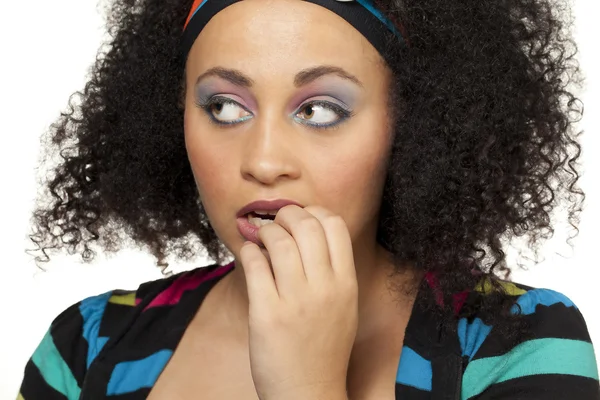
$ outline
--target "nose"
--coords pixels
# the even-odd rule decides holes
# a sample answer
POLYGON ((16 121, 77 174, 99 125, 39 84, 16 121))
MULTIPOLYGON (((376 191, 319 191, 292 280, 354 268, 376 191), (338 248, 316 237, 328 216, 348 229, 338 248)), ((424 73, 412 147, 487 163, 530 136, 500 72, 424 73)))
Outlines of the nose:
POLYGON ((264 185, 272 185, 283 179, 297 179, 300 175, 297 160, 298 149, 296 137, 297 133, 291 125, 291 122, 277 116, 263 116, 263 118, 256 118, 252 127, 245 134, 245 140, 243 144, 242 155, 241 174, 244 179, 256 181, 264 185))

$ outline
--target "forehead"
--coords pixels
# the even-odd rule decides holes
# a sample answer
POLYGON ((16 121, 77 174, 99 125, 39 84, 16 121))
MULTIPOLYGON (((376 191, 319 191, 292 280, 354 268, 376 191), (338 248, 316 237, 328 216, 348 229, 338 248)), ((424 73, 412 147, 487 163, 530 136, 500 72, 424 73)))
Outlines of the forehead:
POLYGON ((294 73, 299 70, 321 64, 337 65, 356 75, 366 76, 384 68, 383 60, 377 51, 354 27, 336 14, 325 8, 303 0, 243 0, 226 8, 213 17, 200 34, 190 52, 188 60, 188 68, 199 71, 218 66, 225 66, 238 69, 259 76, 268 72, 294 73))

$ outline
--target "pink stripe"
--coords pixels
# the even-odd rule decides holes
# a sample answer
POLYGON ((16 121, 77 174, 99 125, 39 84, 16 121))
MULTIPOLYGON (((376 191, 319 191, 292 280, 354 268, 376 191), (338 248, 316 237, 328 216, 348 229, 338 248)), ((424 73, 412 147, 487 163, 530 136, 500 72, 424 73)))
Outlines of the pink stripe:
POLYGON ((462 291, 464 292, 457 293, 453 295, 453 301, 454 311, 455 315, 458 315, 462 309, 467 299, 468 295, 468 291, 462 291))
POLYGON ((150 308, 161 306, 174 305, 179 302, 184 292, 195 289, 202 283, 223 275, 233 268, 233 261, 232 263, 219 267, 208 273, 206 268, 200 268, 183 274, 177 279, 167 288, 154 298, 144 311, 150 308))
MULTIPOLYGON (((444 307, 444 297, 440 287, 439 281, 436 273, 432 272, 427 272, 425 275, 425 279, 429 286, 433 290, 436 302, 439 306, 444 307)), ((455 315, 458 315, 467 299, 469 291, 463 291, 463 292, 452 294, 453 308, 455 315)))

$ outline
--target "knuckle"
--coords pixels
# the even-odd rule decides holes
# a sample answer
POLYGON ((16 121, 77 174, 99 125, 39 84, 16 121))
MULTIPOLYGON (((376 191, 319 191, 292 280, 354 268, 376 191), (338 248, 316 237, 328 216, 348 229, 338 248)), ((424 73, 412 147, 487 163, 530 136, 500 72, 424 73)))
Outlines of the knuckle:
POLYGON ((304 319, 309 317, 314 313, 310 312, 312 311, 312 307, 310 307, 305 303, 301 302, 294 305, 292 314, 297 318, 304 319))
POLYGON ((308 233, 312 233, 315 234, 322 230, 323 229, 321 224, 316 218, 312 217, 302 218, 298 223, 298 227, 302 230, 308 233))
POLYGON ((292 250, 296 247, 294 240, 289 236, 278 236, 278 237, 272 240, 271 242, 273 247, 279 249, 283 251, 287 251, 292 250))
POLYGON ((244 258, 244 264, 250 267, 256 266, 256 265, 259 261, 255 255, 255 253, 248 247, 250 246, 243 246, 240 251, 240 256, 244 258))
POLYGON ((277 215, 280 215, 284 216, 290 213, 295 209, 293 208, 300 208, 292 203, 281 208, 277 211, 277 215))
POLYGON ((328 307, 338 302, 339 302, 340 298, 332 291, 326 291, 321 294, 321 300, 325 307, 328 307))
POLYGON ((324 217, 324 218, 331 215, 334 215, 330 210, 322 206, 316 205, 312 205, 314 206, 308 206, 304 209, 312 214, 319 215, 320 217, 324 217))
POLYGON ((327 286, 323 286, 325 287, 320 287, 316 289, 313 295, 316 302, 320 307, 323 306, 327 307, 327 306, 336 302, 339 298, 337 295, 335 288, 327 286))
POLYGON ((340 228, 346 229, 346 224, 344 220, 341 216, 337 215, 331 215, 327 217, 326 217, 323 223, 333 228, 340 228))

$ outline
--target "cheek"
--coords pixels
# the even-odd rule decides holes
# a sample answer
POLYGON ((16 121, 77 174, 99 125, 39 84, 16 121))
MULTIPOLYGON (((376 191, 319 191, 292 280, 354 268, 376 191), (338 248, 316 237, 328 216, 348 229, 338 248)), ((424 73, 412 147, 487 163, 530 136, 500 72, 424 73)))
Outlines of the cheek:
POLYGON ((352 151, 337 152, 328 159, 326 171, 320 175, 318 192, 322 194, 322 202, 328 206, 332 211, 344 217, 348 224, 348 228, 355 234, 375 218, 380 206, 383 187, 385 179, 387 160, 387 143, 368 142, 370 143, 357 142, 352 151))
POLYGON ((197 124, 194 124, 193 118, 186 118, 184 125, 186 150, 192 171, 202 200, 207 211, 210 206, 210 199, 218 198, 222 199, 226 198, 226 183, 228 180, 223 176, 227 174, 227 157, 223 157, 223 151, 217 147, 214 141, 204 135, 200 135, 197 124))
POLYGON ((364 202, 377 202, 374 190, 378 190, 385 178, 386 169, 391 143, 390 127, 384 123, 374 124, 373 121, 385 121, 387 117, 383 112, 384 106, 375 106, 367 110, 356 122, 346 139, 337 146, 337 150, 329 153, 331 176, 338 179, 331 179, 330 183, 340 194, 351 193, 358 199, 364 202))
POLYGON ((327 182, 322 182, 324 193, 331 193, 340 198, 346 198, 346 201, 359 202, 364 202, 373 201, 373 190, 377 189, 384 177, 383 162, 384 155, 378 152, 374 152, 370 154, 366 152, 361 152, 359 156, 355 154, 345 158, 334 158, 327 174, 323 174, 323 177, 328 176, 327 182), (347 198, 348 195, 352 195, 352 199, 347 198))

